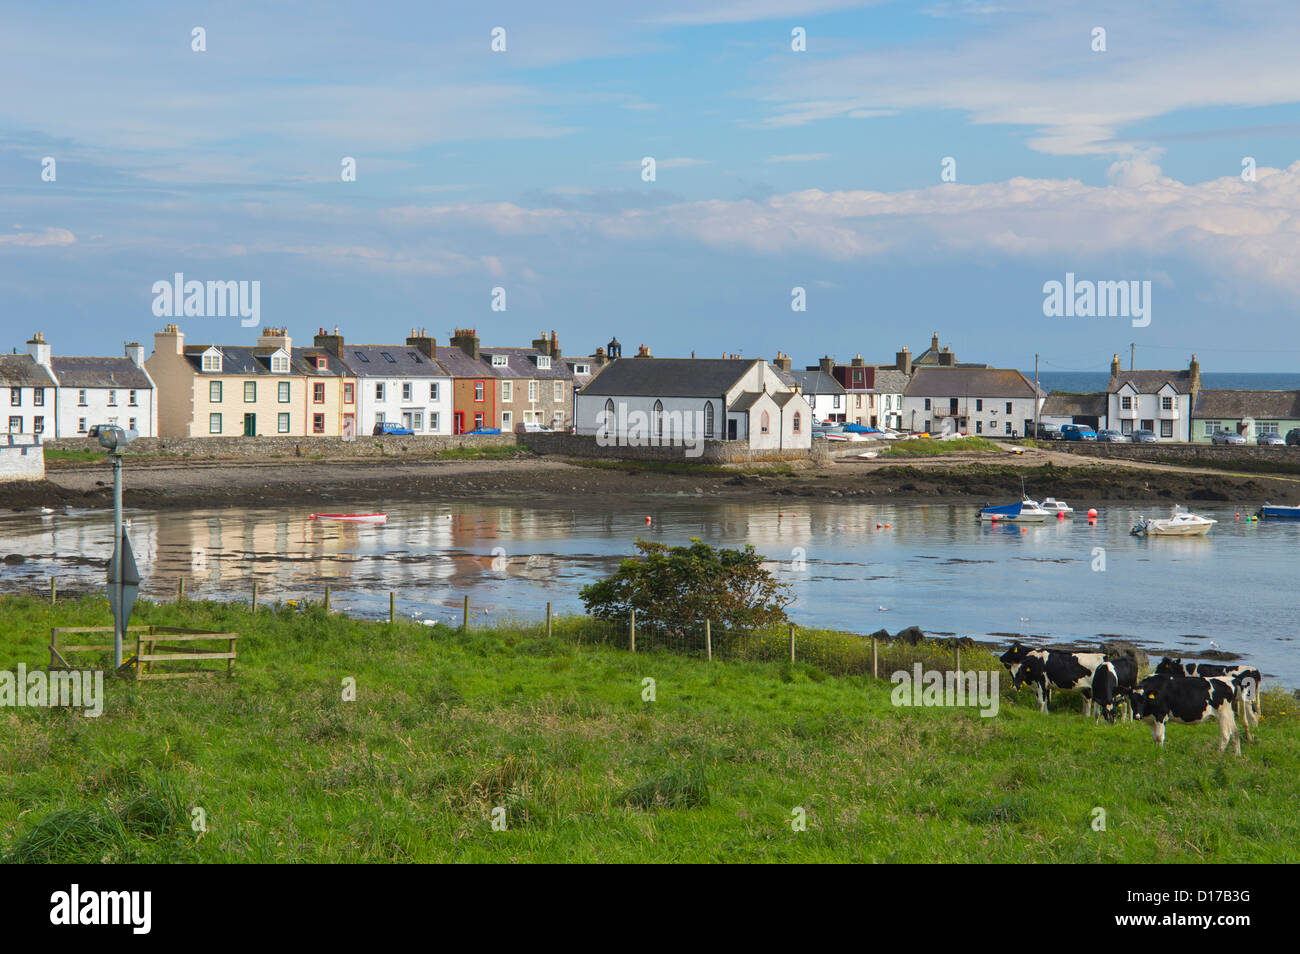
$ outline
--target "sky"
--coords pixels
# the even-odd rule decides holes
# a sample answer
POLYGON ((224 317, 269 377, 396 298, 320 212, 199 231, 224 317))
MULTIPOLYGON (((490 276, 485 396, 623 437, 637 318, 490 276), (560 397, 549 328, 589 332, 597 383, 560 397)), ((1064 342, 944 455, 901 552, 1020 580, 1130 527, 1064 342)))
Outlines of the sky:
MULTIPOLYGON (((796 368, 829 356, 888 362, 903 345, 920 352, 935 332, 961 359, 1049 371, 1102 371, 1134 345, 1139 367, 1183 368, 1196 352, 1205 371, 1300 371, 1295 301, 1300 284, 1300 8, 1291 3, 1132 2, 761 0, 435 4, 424 2, 6 4, 0 48, 0 341, 8 351, 42 330, 57 354, 114 354, 174 319, 155 314, 156 281, 259 281, 261 326, 286 327, 298 342, 335 325, 348 341, 400 341, 416 326, 444 342, 454 328, 475 327, 485 345, 523 344, 554 328, 565 354, 588 354, 613 337, 661 356, 791 355, 796 368), (1133 282, 1149 290, 1149 319, 1045 315, 1046 283, 1133 282)), ((190 342, 251 343, 258 333, 235 316, 176 318, 190 342)))

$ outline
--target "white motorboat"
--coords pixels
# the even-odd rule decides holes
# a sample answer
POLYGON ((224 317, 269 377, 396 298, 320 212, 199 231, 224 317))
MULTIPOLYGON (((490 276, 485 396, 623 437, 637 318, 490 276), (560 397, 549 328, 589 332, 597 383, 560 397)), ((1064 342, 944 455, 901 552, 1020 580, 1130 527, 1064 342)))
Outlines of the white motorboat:
POLYGON ((1054 516, 1061 514, 1067 517, 1072 517, 1074 511, 1069 505, 1052 497, 1048 497, 1043 501, 1041 506, 1049 515, 1054 516))
POLYGON ((1002 506, 993 506, 982 508, 978 516, 982 521, 997 522, 1041 522, 1046 520, 1049 514, 1039 503, 1026 497, 1020 503, 1002 506))
POLYGON ((1175 506, 1170 517, 1149 519, 1143 516, 1131 530, 1132 535, 1145 536, 1202 536, 1208 533, 1217 520, 1196 515, 1179 506, 1175 506))

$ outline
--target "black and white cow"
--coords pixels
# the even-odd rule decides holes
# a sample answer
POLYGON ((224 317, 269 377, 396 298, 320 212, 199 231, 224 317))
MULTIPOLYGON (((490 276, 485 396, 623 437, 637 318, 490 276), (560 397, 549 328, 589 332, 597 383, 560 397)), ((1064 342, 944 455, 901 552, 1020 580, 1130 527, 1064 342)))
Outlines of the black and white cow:
POLYGON ((1155 670, 1156 674, 1166 675, 1229 676, 1238 690, 1238 707, 1246 727, 1247 737, 1251 738, 1251 725, 1258 726, 1261 713, 1260 695, 1262 691, 1262 674, 1258 669, 1244 665, 1232 666, 1197 662, 1185 663, 1179 658, 1163 657, 1155 670))
MULTIPOLYGON (((1064 690, 1081 690, 1087 702, 1087 713, 1091 715, 1091 683, 1093 671, 1106 659, 1102 653, 1078 653, 1055 650, 1041 650, 1023 651, 1018 659, 1009 664, 1012 677, 1012 687, 1018 690, 1026 685, 1032 685, 1036 692, 1041 712, 1047 713, 1050 692, 1053 687, 1064 690)), ((1018 647, 1018 643, 1012 646, 1012 652, 1018 647)), ((1002 659, 1006 662, 1006 653, 1002 659)))
POLYGON ((1233 710, 1238 693, 1232 678, 1225 676, 1193 676, 1158 674, 1146 678, 1131 694, 1134 718, 1151 723, 1153 739, 1160 745, 1164 744, 1166 724, 1171 720, 1187 724, 1198 724, 1212 718, 1217 720, 1219 728, 1219 751, 1223 753, 1230 740, 1234 745, 1236 754, 1241 755, 1239 735, 1233 710))
POLYGON ((1136 688, 1137 682, 1138 666, 1136 660, 1128 656, 1120 656, 1107 659, 1097 666, 1092 675, 1091 684, 1091 704, 1095 709, 1097 721, 1104 716, 1108 722, 1114 723, 1119 701, 1130 701, 1131 692, 1136 688))

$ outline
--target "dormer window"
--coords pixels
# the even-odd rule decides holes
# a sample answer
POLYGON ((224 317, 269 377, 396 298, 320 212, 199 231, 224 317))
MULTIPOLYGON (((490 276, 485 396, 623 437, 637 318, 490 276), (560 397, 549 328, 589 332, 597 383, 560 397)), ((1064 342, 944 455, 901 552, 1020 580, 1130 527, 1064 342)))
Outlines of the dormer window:
POLYGON ((220 372, 222 368, 221 356, 219 352, 211 351, 205 353, 202 358, 202 370, 206 372, 220 372))
POLYGON ((317 371, 328 371, 328 359, 322 356, 317 356, 315 359, 315 366, 317 371))
POLYGON ((544 355, 539 355, 536 360, 538 369, 551 369, 551 360, 550 356, 544 355))
POLYGON ((576 364, 574 367, 574 374, 590 374, 590 366, 586 364, 576 364))
POLYGON ((271 369, 273 373, 288 373, 289 369, 289 361, 288 357, 282 354, 277 354, 272 356, 271 363, 271 369))
POLYGON ((507 367, 508 363, 508 358, 504 355, 493 355, 491 361, 493 367, 507 367))

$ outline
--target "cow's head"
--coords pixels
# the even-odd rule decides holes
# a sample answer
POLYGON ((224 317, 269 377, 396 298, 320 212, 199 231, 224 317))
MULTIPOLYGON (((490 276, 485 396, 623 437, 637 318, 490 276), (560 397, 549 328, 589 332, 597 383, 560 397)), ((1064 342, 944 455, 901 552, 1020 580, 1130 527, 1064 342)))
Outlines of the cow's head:
POLYGON ((1161 661, 1154 670, 1155 674, 1162 675, 1179 675, 1183 674, 1181 658, 1176 659, 1169 657, 1163 657, 1161 661))
POLYGON ((1013 666, 1025 658, 1029 650, 1017 641, 1012 643, 1012 647, 999 657, 1003 665, 1009 670, 1013 670, 1013 666))
POLYGON ((1027 656, 1010 666, 1012 678, 1012 688, 1018 690, 1026 685, 1045 685, 1045 664, 1040 658, 1033 656, 1027 656))

